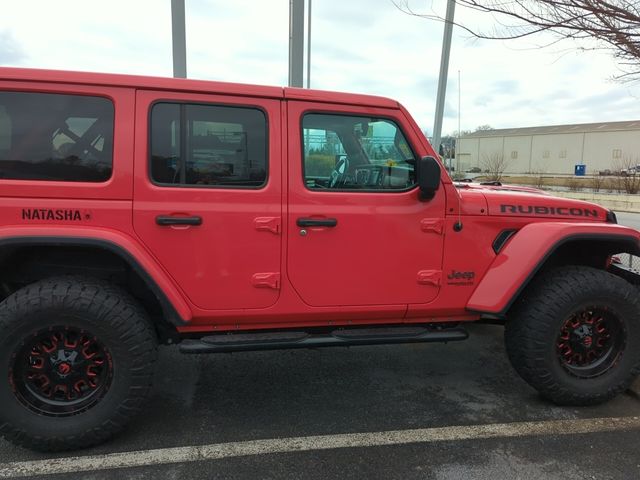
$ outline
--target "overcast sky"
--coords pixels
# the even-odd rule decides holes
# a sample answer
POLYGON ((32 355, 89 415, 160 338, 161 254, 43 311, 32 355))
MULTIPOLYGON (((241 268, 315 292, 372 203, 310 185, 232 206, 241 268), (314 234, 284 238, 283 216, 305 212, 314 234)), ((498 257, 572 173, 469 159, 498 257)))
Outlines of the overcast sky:
MULTIPOLYGON (((458 69, 461 73, 461 129, 471 129, 487 123, 495 128, 640 119, 640 85, 615 83, 610 79, 617 71, 613 59, 605 53, 581 52, 569 43, 547 49, 536 48, 544 39, 521 42, 477 41, 455 28, 443 132, 450 133, 458 127, 458 69)), ((172 75, 170 0, 67 0, 56 2, 41 0, 22 0, 4 4, 0 18, 0 65, 167 76, 172 75)), ((390 0, 313 0, 311 87, 315 88, 382 95, 397 99, 409 109, 423 129, 432 132, 443 25, 399 12, 390 0)), ((192 78, 274 85, 286 85, 288 68, 288 0, 186 0, 188 76, 192 78)), ((444 14, 445 0, 410 0, 414 10, 444 14)), ((493 19, 457 9, 457 19, 490 26, 493 19)))

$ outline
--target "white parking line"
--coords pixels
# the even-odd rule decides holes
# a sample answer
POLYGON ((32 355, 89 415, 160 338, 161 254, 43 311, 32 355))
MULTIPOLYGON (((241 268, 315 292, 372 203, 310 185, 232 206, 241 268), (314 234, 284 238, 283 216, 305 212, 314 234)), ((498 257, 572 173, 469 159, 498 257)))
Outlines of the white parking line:
POLYGON ((480 439, 549 435, 566 435, 640 429, 640 416, 628 417, 602 418, 476 425, 346 434, 282 438, 169 448, 98 455, 68 457, 34 461, 15 462, 0 464, 0 478, 7 478, 107 470, 124 468, 205 461, 243 456, 361 447, 367 447, 480 439))

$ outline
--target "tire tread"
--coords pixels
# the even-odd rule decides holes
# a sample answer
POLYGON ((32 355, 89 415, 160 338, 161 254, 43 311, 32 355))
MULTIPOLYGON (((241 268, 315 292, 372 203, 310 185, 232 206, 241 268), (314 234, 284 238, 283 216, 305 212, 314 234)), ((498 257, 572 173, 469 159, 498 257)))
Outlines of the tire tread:
POLYGON ((43 436, 24 431, 7 421, 0 423, 0 434, 13 443, 33 450, 46 451, 64 451, 88 447, 105 441, 120 431, 139 413, 150 390, 157 353, 157 339, 146 313, 136 300, 116 285, 88 277, 58 277, 40 281, 24 287, 8 297, 0 305, 0 331, 9 332, 18 327, 11 322, 21 311, 46 307, 67 307, 102 313, 98 320, 104 320, 120 338, 133 359, 129 369, 134 379, 129 388, 126 397, 115 408, 112 416, 97 427, 89 428, 77 435, 55 436, 43 436))
POLYGON ((584 388, 580 391, 569 386, 549 369, 547 331, 559 328, 558 313, 587 292, 600 292, 627 304, 638 313, 628 320, 637 332, 640 328, 640 303, 638 302, 636 289, 626 281, 607 272, 593 268, 580 266, 572 266, 553 269, 544 273, 534 280, 525 294, 510 311, 505 330, 505 341, 507 353, 511 363, 520 376, 543 396, 557 404, 564 405, 592 405, 602 403, 614 397, 627 389, 640 372, 640 356, 632 344, 627 346, 623 355, 630 355, 635 357, 629 370, 622 380, 616 381, 604 389, 589 389, 587 380, 584 388))

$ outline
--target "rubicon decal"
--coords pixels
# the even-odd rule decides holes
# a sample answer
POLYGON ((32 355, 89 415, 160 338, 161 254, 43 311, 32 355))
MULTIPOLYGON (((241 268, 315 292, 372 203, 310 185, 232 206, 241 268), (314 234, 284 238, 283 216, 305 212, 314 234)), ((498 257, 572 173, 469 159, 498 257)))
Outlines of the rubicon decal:
POLYGON ((92 216, 90 211, 83 211, 76 209, 52 209, 38 208, 34 209, 27 208, 22 209, 21 216, 22 220, 29 221, 39 220, 42 221, 86 221, 91 220, 92 216))
POLYGON ((598 211, 594 209, 574 207, 559 207, 537 206, 511 205, 503 204, 499 206, 501 213, 505 213, 525 215, 573 216, 580 217, 598 217, 598 211))

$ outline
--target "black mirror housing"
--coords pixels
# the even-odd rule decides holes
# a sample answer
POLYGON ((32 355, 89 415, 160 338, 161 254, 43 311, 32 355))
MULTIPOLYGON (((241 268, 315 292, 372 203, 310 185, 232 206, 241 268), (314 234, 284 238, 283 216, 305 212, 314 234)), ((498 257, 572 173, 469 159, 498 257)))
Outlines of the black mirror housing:
POLYGON ((418 160, 416 167, 416 176, 419 189, 419 197, 421 201, 426 201, 433 198, 440 185, 441 177, 441 169, 439 164, 435 158, 430 156, 425 156, 418 160))

